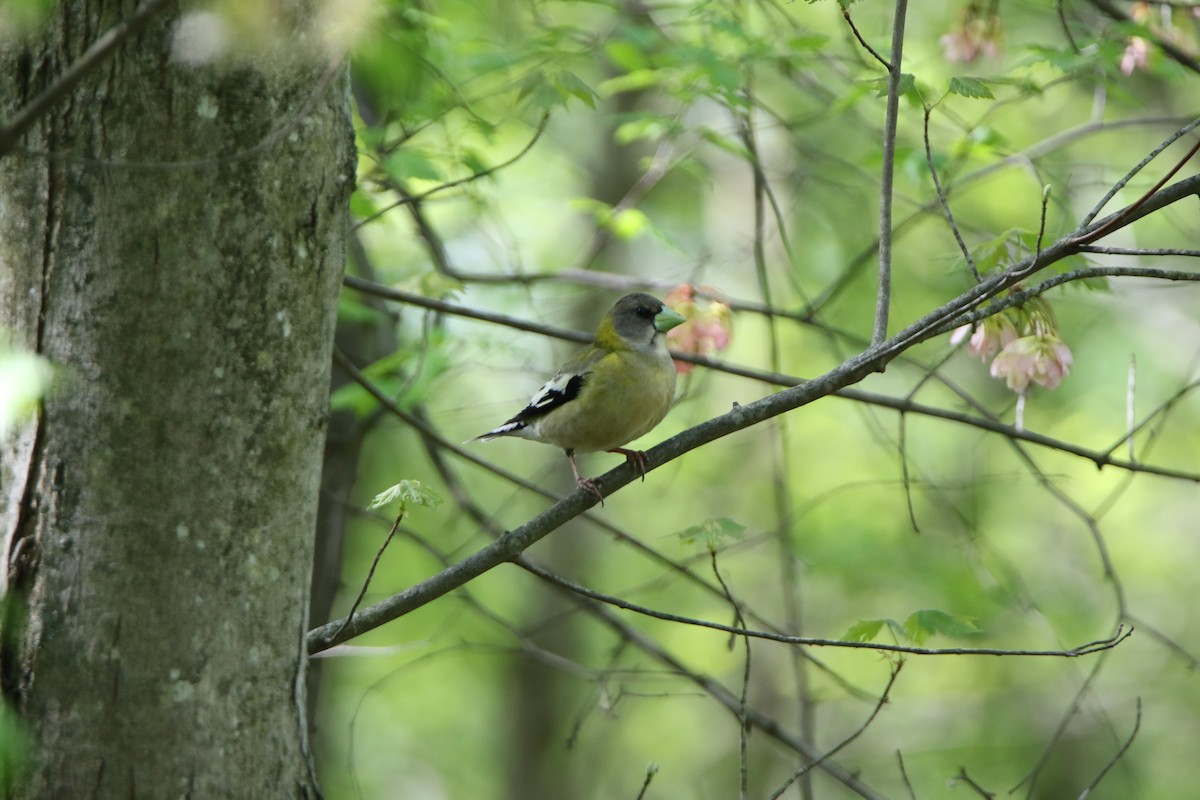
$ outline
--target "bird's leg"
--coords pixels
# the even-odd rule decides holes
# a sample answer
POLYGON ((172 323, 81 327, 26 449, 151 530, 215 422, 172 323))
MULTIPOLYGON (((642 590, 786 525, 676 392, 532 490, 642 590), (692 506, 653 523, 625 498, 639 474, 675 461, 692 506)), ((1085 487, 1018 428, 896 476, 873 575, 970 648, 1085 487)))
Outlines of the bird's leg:
POLYGON ((604 498, 594 481, 582 477, 575 460, 573 449, 568 449, 564 451, 568 458, 576 480, 579 487, 587 491, 596 497, 599 501, 602 507, 604 504, 604 498))
POLYGON ((644 451, 632 450, 619 447, 608 450, 607 452, 624 455, 627 462, 633 463, 637 468, 643 483, 644 481, 648 464, 648 460, 644 451))

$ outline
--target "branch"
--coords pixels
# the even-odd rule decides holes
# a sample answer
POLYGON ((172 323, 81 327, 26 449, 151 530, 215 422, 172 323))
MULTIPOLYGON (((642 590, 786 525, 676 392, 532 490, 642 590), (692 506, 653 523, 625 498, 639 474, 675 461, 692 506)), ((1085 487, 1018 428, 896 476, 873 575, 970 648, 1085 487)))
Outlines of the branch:
POLYGON ((705 628, 736 636, 752 638, 792 645, 871 650, 908 655, 937 656, 957 655, 1024 656, 1074 658, 1107 650, 1119 645, 1132 634, 1133 628, 1119 627, 1111 637, 1087 643, 1074 648, 1053 650, 1018 650, 995 648, 932 648, 790 635, 768 631, 762 631, 663 612, 633 603, 617 597, 599 592, 556 575, 517 556, 512 561, 527 571, 550 583, 590 599, 659 620, 705 628))
MULTIPOLYGON (((602 605, 594 604, 588 606, 592 612, 640 649, 663 664, 671 671, 689 679, 727 709, 734 716, 740 718, 742 711, 738 697, 720 682, 707 675, 696 671, 661 647, 661 643, 634 627, 625 623, 616 613, 602 605)), ((822 756, 813 745, 782 727, 775 719, 752 707, 747 707, 744 712, 747 722, 771 738, 814 761, 822 756)), ((885 797, 863 782, 856 772, 852 772, 834 762, 825 761, 820 764, 821 769, 860 796, 869 800, 885 800, 885 797)))
MULTIPOLYGON (((999 421, 918 403, 910 400, 849 388, 831 391, 832 396, 965 425, 1084 458, 1100 468, 1108 467, 1200 483, 1200 474, 1113 458, 1110 450, 1094 450, 1030 431, 1021 430, 999 421)), ((446 302, 347 275, 343 281, 348 287, 377 296, 467 318, 475 319, 577 343, 591 342, 591 335, 446 302)), ((959 316, 945 323, 939 333, 984 318, 1065 282, 1100 276, 1125 276, 1200 281, 1200 273, 1142 268, 1093 268, 1061 274, 1028 290, 1012 294, 982 309, 959 316)), ((674 359, 775 386, 798 387, 805 383, 804 379, 786 374, 766 371, 687 353, 672 352, 674 359)))
POLYGON ((1082 220, 1084 224, 1090 223, 1116 194, 1127 185, 1132 178, 1168 147, 1200 124, 1200 118, 1196 118, 1176 130, 1153 150, 1111 187, 1082 220))
POLYGON ((84 78, 129 38, 144 29, 153 16, 168 4, 171 0, 147 0, 127 19, 115 25, 102 35, 44 91, 28 103, 7 125, 0 127, 0 158, 12 151, 20 137, 40 118, 62 99, 84 78))
POLYGON ((819 758, 806 764, 797 770, 774 792, 769 796, 768 800, 778 800, 795 781, 846 747, 861 735, 872 723, 889 699, 890 692, 905 662, 899 661, 892 668, 889 679, 881 695, 872 711, 864 722, 853 732, 819 758))
MULTIPOLYGON (((1112 637, 1065 650, 1009 650, 993 648, 932 648, 796 636, 749 629, 657 611, 588 589, 541 569, 520 557, 523 551, 597 501, 590 492, 580 489, 528 522, 426 580, 362 610, 351 620, 334 620, 309 632, 307 640, 309 654, 319 652, 400 617, 459 587, 502 563, 511 562, 547 581, 589 598, 660 620, 693 625, 726 633, 794 645, 822 646, 872 650, 919 655, 963 655, 1077 657, 1109 649, 1119 644, 1132 634, 1132 629, 1118 628, 1112 637)), ((619 467, 601 478, 605 481, 623 468, 619 467)))
POLYGON ((1113 767, 1125 754, 1138 734, 1140 727, 1142 715, 1142 706, 1140 696, 1136 702, 1136 709, 1134 725, 1127 739, 1114 755, 1106 764, 1089 786, 1080 794, 1078 800, 1085 800, 1113 767))
MULTIPOLYGON (((1200 176, 1192 176, 1076 232, 1000 274, 987 279, 950 302, 919 319, 888 340, 871 347, 819 377, 745 405, 736 405, 727 413, 682 432, 646 452, 646 472, 710 442, 846 389, 874 372, 879 372, 907 349, 933 336, 941 326, 1041 269, 1073 253, 1078 244, 1089 242, 1088 235, 1096 229, 1115 230, 1185 197, 1200 193, 1200 176)), ((551 508, 453 566, 419 584, 363 610, 339 635, 340 620, 310 631, 307 640, 309 653, 317 652, 404 615, 505 562, 515 560, 525 549, 597 503, 597 497, 579 488, 551 508)), ((628 462, 599 477, 595 482, 606 497, 635 480, 640 473, 628 462)), ((820 640, 794 642, 814 645, 820 640)))
POLYGON ((892 67, 890 63, 867 42, 856 27, 851 17, 850 11, 847 6, 842 9, 843 16, 851 31, 860 44, 865 49, 886 69, 890 71, 892 67))
POLYGON ((887 335, 891 287, 892 245, 892 212, 895 148, 899 98, 902 75, 901 69, 907 0, 896 0, 893 28, 892 48, 889 66, 888 86, 882 155, 881 192, 879 234, 879 261, 878 292, 872 343, 877 344, 883 342, 887 335))
POLYGON ((547 112, 542 117, 530 140, 513 156, 504 161, 461 178, 443 183, 417 195, 405 195, 399 200, 380 209, 375 213, 354 223, 352 228, 357 229, 381 217, 390 211, 407 204, 418 204, 433 195, 486 177, 517 162, 533 149, 545 131, 551 115, 547 112))
POLYGON ((950 208, 939 178, 932 154, 929 133, 929 126, 932 108, 927 105, 924 109, 924 120, 923 137, 927 164, 932 178, 938 199, 943 209, 948 224, 976 282, 982 280, 981 276, 968 247, 964 241, 950 208))

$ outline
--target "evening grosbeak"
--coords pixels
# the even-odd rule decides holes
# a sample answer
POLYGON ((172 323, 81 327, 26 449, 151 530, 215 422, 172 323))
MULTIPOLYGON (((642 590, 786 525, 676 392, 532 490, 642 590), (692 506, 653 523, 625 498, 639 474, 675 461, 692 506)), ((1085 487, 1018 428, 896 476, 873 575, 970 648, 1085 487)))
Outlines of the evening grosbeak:
POLYGON ((636 465, 644 480, 646 458, 644 452, 620 447, 650 431, 666 416, 675 395, 676 371, 665 342, 665 333, 686 320, 654 297, 640 292, 623 296, 603 317, 592 344, 575 354, 530 400, 527 406, 505 423, 475 439, 482 442, 503 436, 520 437, 564 448, 579 486, 604 501, 594 481, 582 477, 575 461, 575 452, 604 451, 621 454, 636 465))

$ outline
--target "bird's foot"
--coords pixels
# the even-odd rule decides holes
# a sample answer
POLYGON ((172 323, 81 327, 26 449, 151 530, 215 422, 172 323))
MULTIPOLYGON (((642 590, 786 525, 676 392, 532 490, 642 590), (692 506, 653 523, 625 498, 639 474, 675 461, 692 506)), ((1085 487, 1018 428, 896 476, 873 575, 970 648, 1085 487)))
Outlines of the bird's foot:
POLYGON ((593 495, 597 498, 602 507, 604 504, 604 498, 595 481, 585 478, 581 474, 576 463, 573 450, 568 449, 564 451, 568 458, 575 478, 579 487, 593 495))
POLYGON ((627 463, 633 463, 637 469, 643 482, 647 471, 648 463, 648 459, 644 451, 632 450, 618 447, 611 449, 607 452, 624 455, 626 459, 627 463))
POLYGON ((596 483, 592 480, 581 477, 577 477, 577 485, 582 489, 588 492, 597 498, 602 507, 604 504, 604 498, 596 483))

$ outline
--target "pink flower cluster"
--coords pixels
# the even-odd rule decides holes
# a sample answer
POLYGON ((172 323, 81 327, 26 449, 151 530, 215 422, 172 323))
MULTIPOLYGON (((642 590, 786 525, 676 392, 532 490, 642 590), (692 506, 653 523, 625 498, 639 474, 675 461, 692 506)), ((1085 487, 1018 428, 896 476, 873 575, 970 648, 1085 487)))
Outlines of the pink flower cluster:
POLYGON ((1073 361, 1072 352, 1059 335, 1052 311, 1043 298, 1033 298, 1022 306, 999 313, 974 325, 962 326, 954 331, 950 341, 957 345, 969 336, 968 352, 984 361, 991 358, 990 373, 994 378, 1004 378, 1009 388, 1018 394, 1025 395, 1031 382, 1048 389, 1055 389, 1068 373, 1073 361))
POLYGON ((999 54, 1003 32, 1003 24, 996 10, 997 2, 984 3, 977 0, 971 0, 964 9, 958 25, 940 38, 945 59, 951 63, 971 63, 982 57, 994 57, 999 54))
MULTIPOLYGON (((683 316, 686 321, 668 332, 667 337, 670 346, 678 351, 699 355, 706 355, 712 351, 725 349, 730 342, 732 331, 732 314, 728 304, 717 300, 697 301, 695 288, 689 284, 681 284, 664 297, 665 304, 683 316)), ((695 365, 676 360, 675 365, 678 374, 688 374, 695 365)), ((710 287, 700 287, 701 293, 710 297, 718 293, 710 287)))

